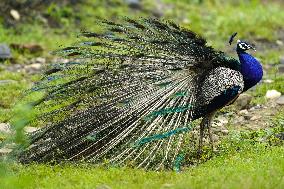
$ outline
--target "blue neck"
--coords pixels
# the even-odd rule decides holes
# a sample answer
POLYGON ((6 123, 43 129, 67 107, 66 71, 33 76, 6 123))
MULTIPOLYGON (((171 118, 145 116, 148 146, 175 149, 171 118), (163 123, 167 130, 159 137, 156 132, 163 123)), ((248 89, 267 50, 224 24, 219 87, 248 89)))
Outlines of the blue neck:
POLYGON ((242 51, 243 52, 237 52, 238 54, 241 65, 241 69, 240 71, 243 76, 244 82, 244 91, 245 91, 254 86, 262 79, 263 74, 263 70, 261 65, 259 61, 254 58, 254 57, 247 53, 242 51))

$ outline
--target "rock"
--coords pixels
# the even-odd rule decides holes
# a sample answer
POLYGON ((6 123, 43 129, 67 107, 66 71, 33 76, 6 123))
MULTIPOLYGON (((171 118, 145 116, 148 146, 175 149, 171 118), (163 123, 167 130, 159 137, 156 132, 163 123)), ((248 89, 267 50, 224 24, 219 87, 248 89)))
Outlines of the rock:
POLYGON ((253 121, 259 120, 259 119, 263 117, 259 115, 255 115, 251 117, 250 120, 253 121))
POLYGON ((281 56, 280 59, 280 64, 284 64, 284 56, 281 56))
POLYGON ((266 92, 266 96, 264 96, 268 99, 276 99, 280 97, 281 95, 281 93, 276 90, 269 90, 266 92))
POLYGON ((284 62, 282 65, 281 63, 278 67, 278 72, 280 73, 284 73, 284 62))
POLYGON ((37 20, 43 24, 46 25, 48 24, 48 19, 43 16, 39 14, 37 16, 36 14, 36 19, 34 20, 37 20))
POLYGON ((8 45, 4 44, 0 44, 0 59, 8 59, 12 57, 10 47, 9 49, 8 45))
POLYGON ((250 108, 249 111, 260 110, 258 109, 267 108, 261 105, 257 104, 257 105, 250 108))
POLYGON ((142 9, 142 6, 140 0, 125 0, 126 3, 130 8, 140 10, 142 9))
POLYGON ((246 120, 250 120, 253 116, 249 114, 245 115, 243 115, 244 119, 246 120))
POLYGON ((11 133, 11 129, 9 124, 5 123, 0 123, 0 132, 5 133, 11 133))
POLYGON ((38 57, 32 60, 33 63, 44 64, 46 63, 46 59, 42 57, 38 57))
POLYGON ((26 65, 24 68, 24 69, 27 73, 32 74, 34 74, 40 72, 42 67, 42 64, 38 63, 32 63, 34 64, 26 65))
POLYGON ((10 47, 14 49, 16 49, 20 51, 29 51, 29 52, 34 54, 37 53, 41 53, 43 50, 42 46, 41 46, 37 44, 19 44, 14 43, 10 44, 10 47))
POLYGON ((214 126, 219 127, 221 127, 227 124, 228 123, 228 119, 222 116, 218 116, 217 120, 216 121, 215 123, 214 121, 214 126))
POLYGON ((21 64, 12 64, 6 67, 7 72, 8 71, 15 72, 21 72, 23 69, 25 65, 21 64))
POLYGON ((186 24, 190 24, 191 23, 190 19, 189 19, 186 17, 182 19, 182 23, 186 24))
POLYGON ((235 100, 235 105, 238 109, 242 110, 243 109, 247 109, 252 99, 252 96, 248 94, 244 93, 242 94, 240 94, 240 95, 236 101, 235 100))
POLYGON ((34 132, 38 130, 38 128, 34 127, 25 127, 24 129, 26 133, 30 133, 34 132))
POLYGON ((231 117, 235 115, 235 113, 230 111, 231 112, 225 112, 223 115, 226 117, 231 117))
POLYGON ((267 79, 262 81, 264 82, 262 83, 273 83, 274 81, 275 80, 267 79))
POLYGON ((243 115, 247 115, 249 113, 247 109, 245 109, 238 112, 240 113, 238 114, 243 115))
POLYGON ((11 11, 10 9, 10 14, 13 18, 14 20, 19 21, 20 19, 20 15, 18 11, 13 9, 11 11))
POLYGON ((215 142, 219 140, 219 136, 215 134, 213 134, 212 137, 213 142, 215 142))
POLYGON ((284 73, 284 56, 281 56, 279 61, 280 63, 280 65, 278 65, 278 72, 280 73, 284 73))
POLYGON ((2 156, 6 155, 12 151, 12 149, 8 148, 1 148, 0 151, 0 156, 2 156))
POLYGON ((153 10, 152 11, 152 15, 157 18, 161 18, 164 14, 161 10, 155 9, 153 10))
POLYGON ((230 130, 225 129, 221 130, 221 133, 225 135, 226 135, 230 132, 228 131, 230 130))
POLYGON ((283 46, 284 45, 283 41, 279 40, 276 40, 276 44, 279 46, 283 46))
POLYGON ((111 187, 105 184, 100 184, 102 185, 99 185, 95 188, 98 189, 111 189, 111 187))
POLYGON ((0 80, 0 86, 3 85, 8 84, 15 83, 18 81, 12 80, 0 80))
POLYGON ((55 58, 50 62, 52 63, 56 63, 54 64, 60 63, 64 63, 65 64, 70 62, 70 59, 60 58, 55 58))
POLYGON ((284 95, 283 95, 277 99, 276 102, 276 103, 280 105, 284 105, 284 95))
POLYGON ((168 183, 166 183, 162 185, 161 188, 171 188, 175 185, 168 183))
POLYGON ((280 133, 279 133, 274 136, 280 139, 280 140, 284 140, 284 132, 280 133))
POLYGON ((243 122, 244 120, 245 122, 245 118, 242 116, 238 116, 240 117, 236 117, 233 121, 233 124, 237 125, 243 122))
POLYGON ((273 66, 270 64, 265 64, 262 66, 265 73, 268 69, 269 70, 275 66, 273 64, 273 66))
POLYGON ((41 69, 42 65, 39 63, 33 63, 32 65, 31 63, 28 67, 32 69, 38 70, 41 69))

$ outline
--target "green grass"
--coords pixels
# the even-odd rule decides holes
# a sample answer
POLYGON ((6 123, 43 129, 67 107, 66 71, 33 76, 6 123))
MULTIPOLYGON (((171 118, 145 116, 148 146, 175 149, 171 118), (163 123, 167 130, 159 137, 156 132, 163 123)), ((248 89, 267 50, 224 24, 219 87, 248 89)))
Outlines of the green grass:
POLYGON ((37 76, 30 76, 26 75, 28 74, 5 71, 0 71, 0 80, 11 80, 7 83, 0 84, 0 123, 6 121, 10 118, 11 114, 11 109, 14 105, 17 100, 22 96, 23 91, 31 87, 31 82, 35 80, 37 76))
POLYGON ((99 166, 88 164, 65 164, 52 166, 47 164, 21 165, 16 163, 10 162, 4 164, 0 162, 0 188, 14 189, 21 188, 40 188, 47 189, 58 188, 62 189, 77 188, 217 188, 284 188, 284 149, 283 142, 275 137, 276 133, 284 132, 284 125, 283 112, 279 112, 271 121, 272 128, 256 131, 245 131, 233 132, 217 146, 217 151, 210 160, 193 166, 188 166, 184 165, 179 173, 171 171, 163 171, 159 172, 123 167, 118 168, 111 166, 99 166))
MULTIPOLYGON (((264 39, 272 42, 278 38, 277 32, 283 28, 284 15, 283 10, 284 5, 276 2, 269 2, 269 5, 262 3, 258 0, 248 1, 240 1, 237 3, 234 1, 205 1, 202 3, 190 3, 186 0, 179 1, 163 0, 161 5, 171 7, 162 10, 163 18, 173 20, 194 31, 204 36, 214 47, 225 50, 228 49, 227 42, 229 36, 234 32, 238 32, 240 38, 253 40, 258 39, 264 39)), ((8 43, 37 43, 43 46, 46 52, 54 50, 62 46, 69 45, 76 41, 76 35, 81 30, 97 30, 96 19, 100 18, 116 20, 126 15, 133 18, 144 17, 150 17, 149 13, 157 7, 152 1, 148 0, 144 1, 144 10, 140 11, 134 11, 130 9, 120 0, 112 0, 112 6, 109 6, 109 3, 102 1, 95 1, 88 0, 84 4, 76 6, 76 11, 72 8, 67 6, 59 8, 52 3, 44 12, 58 22, 61 27, 57 28, 49 28, 44 24, 37 20, 33 23, 22 23, 18 24, 13 28, 6 29, 2 24, 0 27, 0 41, 8 43), (75 19, 79 20, 78 24, 75 19)))
POLYGON ((147 171, 128 168, 98 168, 85 165, 78 166, 72 165, 55 166, 41 165, 22 166, 16 165, 12 166, 13 171, 10 175, 6 175, 5 179, 1 181, 2 188, 64 188, 68 189, 75 188, 95 188, 99 186, 106 185, 112 188, 280 188, 284 188, 284 147, 279 147, 267 148, 262 145, 258 145, 251 149, 230 155, 217 157, 197 167, 188 168, 179 173, 167 171, 161 172, 147 171))
MULTIPOLYGON (((211 154, 206 151, 203 158, 200 162, 192 157, 186 157, 183 165, 182 172, 178 173, 167 171, 158 172, 127 168, 99 167, 92 165, 64 165, 50 166, 45 164, 39 165, 22 166, 11 160, 0 162, 0 188, 97 188, 156 188, 284 188, 284 150, 283 143, 275 138, 273 134, 283 132, 284 114, 280 112, 273 120, 274 129, 270 129, 248 132, 230 130, 230 135, 219 144, 218 149, 210 160, 206 161, 211 154)), ((229 47, 227 43, 228 37, 234 32, 239 32, 238 37, 252 41, 260 41, 264 39, 265 43, 259 42, 261 46, 255 55, 264 64, 278 64, 280 55, 284 54, 284 48, 269 47, 279 38, 284 38, 277 33, 283 29, 284 14, 283 9, 283 4, 269 1, 269 5, 263 4, 259 0, 245 1, 205 1, 201 4, 199 0, 193 1, 183 0, 179 1, 163 0, 161 5, 170 7, 162 10, 163 18, 173 20, 194 31, 204 36, 213 47, 228 52, 234 47, 229 47)), ((88 0, 86 4, 77 6, 77 11, 72 11, 71 7, 58 8, 54 4, 46 9, 46 13, 60 23, 63 27, 51 28, 37 21, 33 23, 21 23, 13 28, 6 28, 0 24, 0 43, 33 43, 40 44, 44 49, 43 54, 37 55, 12 51, 16 62, 22 64, 24 60, 37 56, 53 57, 48 53, 62 46, 69 45, 77 41, 76 35, 82 30, 98 30, 95 22, 96 18, 117 19, 125 15, 136 18, 142 16, 146 18, 156 5, 151 0, 145 0, 145 11, 134 11, 129 9, 118 0, 112 0, 113 6, 109 7, 105 1, 94 1, 88 0), (75 25, 75 17, 80 18, 80 23, 75 25)), ((34 81, 38 80, 39 76, 32 76, 22 73, 13 73, 8 71, 0 70, 0 80, 15 80, 11 83, 0 85, 0 122, 6 122, 11 116, 13 106, 19 99, 22 92, 30 87, 34 81)), ((277 70, 272 69, 264 77, 275 81, 270 84, 266 83, 258 85, 255 90, 249 92, 254 96, 252 104, 262 104, 266 102, 264 96, 267 90, 274 89, 284 93, 284 76, 278 74, 277 70)), ((15 137, 20 142, 20 135, 15 137)))
POLYGON ((229 36, 234 32, 238 32, 238 38, 249 40, 264 39, 271 41, 277 39, 277 32, 282 28, 283 30, 283 22, 280 18, 284 19, 284 14, 282 10, 283 5, 278 2, 269 2, 269 5, 262 3, 258 0, 248 1, 205 1, 199 4, 198 3, 194 4, 190 3, 186 0, 179 1, 174 3, 170 0, 162 1, 175 7, 165 12, 165 17, 183 23, 184 26, 189 28, 206 37, 213 46, 218 48, 225 49, 227 48, 227 41, 229 36))
POLYGON ((270 73, 265 76, 267 78, 265 79, 270 79, 274 81, 271 83, 262 83, 257 85, 254 90, 250 90, 249 93, 254 97, 252 100, 252 104, 263 104, 267 102, 267 100, 265 97, 266 92, 269 90, 276 90, 284 94, 284 75, 277 72, 277 70, 275 71, 272 70, 271 73, 270 73))

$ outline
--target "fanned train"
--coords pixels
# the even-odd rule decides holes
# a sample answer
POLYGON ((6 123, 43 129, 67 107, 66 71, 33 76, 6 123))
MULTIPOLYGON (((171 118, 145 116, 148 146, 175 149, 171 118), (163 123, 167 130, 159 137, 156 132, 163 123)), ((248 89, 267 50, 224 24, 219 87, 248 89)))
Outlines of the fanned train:
POLYGON ((205 128, 211 133, 210 127, 212 118, 217 110, 233 102, 240 94, 256 84, 262 78, 262 68, 258 61, 245 51, 254 48, 247 43, 239 40, 237 44, 237 52, 239 56, 239 61, 206 45, 206 40, 192 31, 181 27, 172 22, 149 19, 132 20, 127 18, 118 23, 107 21, 99 21, 100 31, 99 33, 85 31, 81 33, 81 41, 69 47, 56 51, 56 54, 73 59, 67 63, 51 64, 45 72, 42 79, 30 90, 29 94, 40 92, 44 93, 42 98, 32 103, 34 110, 40 110, 34 121, 44 123, 44 127, 30 136, 30 146, 20 154, 19 159, 22 163, 39 162, 81 161, 96 163, 106 162, 117 165, 130 163, 137 167, 152 169, 158 169, 164 167, 172 167, 180 156, 186 136, 192 129, 191 122, 202 117, 200 128, 200 149, 205 128))

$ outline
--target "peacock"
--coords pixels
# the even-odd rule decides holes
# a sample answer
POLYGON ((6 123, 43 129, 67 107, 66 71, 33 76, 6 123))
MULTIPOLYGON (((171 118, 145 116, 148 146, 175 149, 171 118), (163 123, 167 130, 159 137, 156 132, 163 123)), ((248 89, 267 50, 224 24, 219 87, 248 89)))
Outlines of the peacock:
MULTIPOLYGON (((260 62, 246 51, 255 48, 245 41, 238 40, 236 50, 239 60, 228 56, 223 52, 215 50, 206 44, 206 40, 194 32, 169 21, 147 18, 136 19, 125 18, 117 22, 102 20, 98 21, 99 32, 82 31, 78 42, 54 52, 55 54, 68 58, 69 62, 50 64, 44 73, 41 80, 30 89, 26 94, 42 93, 41 98, 32 102, 33 109, 38 113, 31 122, 43 123, 44 127, 29 136, 30 144, 19 156, 19 161, 23 163, 38 162, 80 162, 101 163, 105 162, 115 165, 130 164, 140 168, 153 169, 159 169, 165 167, 172 167, 182 159, 182 151, 188 134, 193 128, 192 121, 202 118, 200 125, 200 135, 198 151, 202 151, 202 140, 207 130, 212 145, 212 138, 211 123, 217 110, 234 102, 241 93, 256 85, 262 79, 263 71, 260 62)), ((230 38, 230 45, 236 34, 230 38)))

